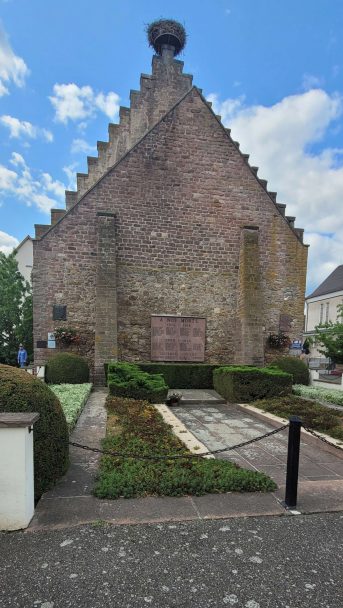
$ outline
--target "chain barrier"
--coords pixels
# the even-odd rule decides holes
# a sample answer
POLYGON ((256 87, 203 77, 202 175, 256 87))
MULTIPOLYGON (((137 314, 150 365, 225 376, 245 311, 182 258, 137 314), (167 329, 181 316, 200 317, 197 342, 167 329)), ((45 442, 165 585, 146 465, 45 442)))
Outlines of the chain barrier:
POLYGON ((188 459, 200 458, 204 456, 213 455, 245 447, 259 441, 276 434, 288 428, 289 424, 288 423, 280 427, 262 435, 233 446, 228 446, 216 450, 204 452, 197 454, 179 454, 155 455, 155 456, 132 453, 124 453, 92 447, 72 441, 68 441, 68 444, 74 447, 100 454, 118 458, 131 458, 139 460, 165 460, 188 459))
POLYGON ((336 445, 327 440, 326 438, 319 434, 317 432, 310 428, 303 426, 303 429, 310 433, 310 434, 314 436, 323 442, 339 450, 343 450, 343 446, 336 445))

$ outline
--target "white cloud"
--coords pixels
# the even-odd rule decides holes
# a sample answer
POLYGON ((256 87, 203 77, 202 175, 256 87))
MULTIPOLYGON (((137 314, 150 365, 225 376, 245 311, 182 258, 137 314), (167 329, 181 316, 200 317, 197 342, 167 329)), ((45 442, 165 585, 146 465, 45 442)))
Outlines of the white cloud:
POLYGON ((71 153, 74 154, 82 153, 85 154, 90 154, 96 152, 96 147, 89 144, 88 142, 81 138, 78 138, 73 140, 71 147, 71 153))
POLYGON ((76 162, 62 168, 68 180, 67 185, 67 190, 75 191, 77 188, 76 171, 79 166, 79 162, 76 162))
POLYGON ((343 264, 343 243, 341 230, 336 235, 330 236, 318 233, 306 233, 306 241, 310 246, 310 263, 308 271, 308 279, 307 284, 311 287, 308 291, 312 291, 312 287, 317 287, 339 264, 343 264))
POLYGON ((19 87, 24 86, 25 80, 29 73, 29 71, 23 59, 15 54, 10 46, 6 32, 2 29, 0 24, 0 97, 9 93, 8 85, 12 83, 19 87))
POLYGON ((19 240, 16 238, 2 231, 0 231, 0 251, 6 254, 7 255, 11 253, 15 247, 19 244, 19 240))
POLYGON ((74 83, 69 84, 55 84, 53 88, 54 95, 49 98, 55 110, 55 121, 66 124, 68 120, 75 121, 83 121, 87 118, 93 117, 99 110, 106 114, 112 121, 119 111, 119 97, 116 93, 112 92, 105 94, 101 92, 96 94, 90 85, 80 87, 74 83))
POLYGON ((34 177, 31 171, 21 154, 14 152, 11 157, 10 162, 15 170, 10 169, 0 164, 0 193, 4 196, 13 196, 24 203, 28 206, 34 205, 42 212, 49 213, 51 208, 56 207, 60 207, 64 200, 64 192, 66 188, 62 182, 52 179, 49 173, 37 172, 34 177))
POLYGON ((240 142, 242 151, 250 154, 250 164, 260 166, 259 176, 268 180, 268 189, 278 192, 278 201, 287 203, 286 215, 297 216, 296 226, 305 228, 310 234, 304 238, 310 242, 309 261, 309 286, 317 285, 326 276, 328 268, 332 269, 343 262, 343 215, 341 211, 343 195, 343 150, 323 146, 323 138, 343 114, 343 99, 337 95, 330 95, 321 89, 314 89, 305 93, 286 97, 271 107, 259 105, 253 106, 246 106, 244 98, 230 99, 220 102, 217 95, 210 96, 215 112, 221 114, 224 124, 231 127, 233 139, 240 142), (310 150, 314 143, 322 150, 317 152, 310 150))
POLYGON ((49 130, 42 128, 38 127, 27 121, 22 121, 17 118, 13 117, 9 115, 2 115, 0 118, 0 123, 4 126, 9 129, 10 138, 16 138, 18 139, 28 137, 26 138, 35 139, 39 137, 43 138, 45 141, 49 143, 53 141, 53 134, 49 130))

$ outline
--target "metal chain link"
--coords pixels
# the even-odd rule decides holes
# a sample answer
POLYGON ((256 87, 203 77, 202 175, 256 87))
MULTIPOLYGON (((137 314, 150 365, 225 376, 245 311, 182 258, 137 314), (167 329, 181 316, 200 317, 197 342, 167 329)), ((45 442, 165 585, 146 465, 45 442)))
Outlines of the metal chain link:
POLYGON ((342 450, 343 450, 343 446, 336 445, 327 440, 327 439, 313 430, 313 429, 303 426, 304 431, 305 430, 314 436, 319 439, 323 442, 337 449, 342 450))
POLYGON ((213 455, 242 448, 278 433, 289 427, 288 423, 263 435, 232 446, 228 446, 216 450, 204 452, 197 454, 185 454, 177 455, 173 454, 165 455, 156 455, 154 456, 131 453, 114 452, 110 450, 104 450, 99 448, 95 448, 75 442, 68 441, 68 444, 74 447, 97 453, 114 457, 127 458, 131 458, 141 460, 165 460, 188 459, 198 458, 209 455, 213 455))

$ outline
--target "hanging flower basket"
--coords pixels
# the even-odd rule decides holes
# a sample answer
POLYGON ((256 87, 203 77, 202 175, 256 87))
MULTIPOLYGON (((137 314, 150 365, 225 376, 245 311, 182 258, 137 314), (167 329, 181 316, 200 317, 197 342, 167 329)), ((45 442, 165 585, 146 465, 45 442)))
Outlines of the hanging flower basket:
POLYGON ((59 327, 61 328, 56 328, 54 332, 55 336, 56 343, 61 346, 79 345, 80 341, 80 336, 76 330, 72 328, 66 327, 59 327))
POLYGON ((282 332, 277 333, 279 334, 270 334, 267 340, 268 345, 272 348, 276 349, 281 350, 290 346, 291 342, 290 338, 282 332))

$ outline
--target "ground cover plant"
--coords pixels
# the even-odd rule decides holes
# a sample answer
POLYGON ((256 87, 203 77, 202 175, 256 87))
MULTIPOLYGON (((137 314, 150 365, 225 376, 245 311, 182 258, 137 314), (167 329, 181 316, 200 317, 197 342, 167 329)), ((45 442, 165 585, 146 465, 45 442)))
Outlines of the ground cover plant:
POLYGON ((108 384, 110 395, 119 396, 136 399, 144 399, 152 403, 161 403, 165 401, 168 393, 168 387, 164 380, 163 376, 159 374, 151 374, 143 371, 135 364, 124 362, 111 362, 108 367, 108 384))
MULTIPOLYGON (((242 469, 230 461, 199 458, 195 459, 165 460, 136 460, 132 458, 123 458, 108 456, 102 456, 99 474, 95 489, 96 497, 105 498, 129 497, 152 495, 162 495, 177 496, 190 494, 195 495, 233 491, 245 492, 256 491, 272 491, 277 486, 267 475, 254 471, 242 469)), ((189 454, 188 450, 172 431, 155 408, 147 402, 108 396, 107 404, 108 416, 107 435, 103 443, 103 449, 129 454, 152 455, 189 454)))
POLYGON ((69 463, 68 431, 66 419, 59 400, 46 384, 40 380, 34 378, 25 371, 4 365, 0 365, 0 412, 38 412, 40 417, 34 426, 34 483, 36 500, 60 478, 67 470, 69 463))
POLYGON ((293 385, 293 393, 300 396, 307 398, 312 399, 319 401, 325 401, 334 404, 343 406, 343 391, 337 390, 332 390, 320 387, 316 387, 299 385, 293 385))
POLYGON ((91 391, 92 387, 92 383, 84 383, 82 384, 69 384, 49 385, 49 387, 57 397, 60 402, 65 415, 68 426, 69 433, 73 430, 78 418, 82 411, 91 391))
POLYGON ((284 372, 277 368, 258 368, 251 366, 225 366, 214 369, 213 376, 213 382, 215 390, 230 402, 248 402, 267 397, 272 397, 291 393, 292 387, 292 377, 289 373, 284 372))
POLYGON ((308 399, 303 399, 295 395, 288 395, 288 396, 270 399, 261 400, 254 402, 254 406, 259 408, 265 411, 287 419, 292 415, 296 415, 301 419, 304 426, 329 435, 336 439, 343 440, 343 411, 331 410, 326 407, 308 399))

